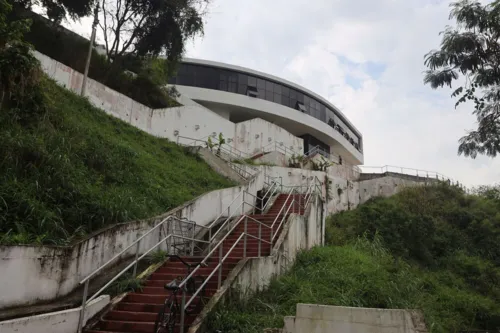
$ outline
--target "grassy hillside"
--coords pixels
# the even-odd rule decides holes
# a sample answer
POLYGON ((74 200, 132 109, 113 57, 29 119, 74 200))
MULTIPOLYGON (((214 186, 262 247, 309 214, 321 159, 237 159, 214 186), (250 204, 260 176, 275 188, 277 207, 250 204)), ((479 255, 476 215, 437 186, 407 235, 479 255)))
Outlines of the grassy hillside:
POLYGON ((289 273, 273 281, 268 289, 255 295, 246 302, 233 300, 230 304, 221 305, 210 317, 210 329, 220 329, 224 332, 259 332, 268 327, 282 327, 284 315, 294 315, 296 303, 313 303, 348 306, 390 308, 415 308, 423 311, 430 332, 454 332, 471 328, 482 329, 500 329, 500 273, 497 255, 500 231, 500 201, 491 197, 465 195, 459 190, 443 185, 408 189, 393 197, 386 199, 375 199, 355 210, 338 214, 330 218, 327 225, 329 246, 302 253, 289 273))
POLYGON ((223 178, 210 169, 199 157, 188 153, 173 143, 148 135, 121 121, 107 115, 102 111, 93 107, 85 100, 58 86, 54 82, 44 78, 42 84, 46 112, 40 117, 22 121, 12 116, 16 112, 0 112, 0 244, 24 243, 66 244, 93 231, 114 223, 149 217, 165 212, 207 191, 232 186, 232 182, 223 178))

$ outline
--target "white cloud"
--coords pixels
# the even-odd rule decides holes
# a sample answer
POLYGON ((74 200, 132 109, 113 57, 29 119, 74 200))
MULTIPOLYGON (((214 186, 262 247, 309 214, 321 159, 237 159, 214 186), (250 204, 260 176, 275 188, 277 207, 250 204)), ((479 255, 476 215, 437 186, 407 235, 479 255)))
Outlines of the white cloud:
POLYGON ((231 63, 263 71, 291 80, 320 94, 342 109, 345 114, 364 135, 365 165, 383 165, 388 164, 436 171, 460 180, 469 185, 500 182, 500 158, 492 159, 481 157, 475 160, 457 156, 458 139, 469 129, 475 127, 470 108, 462 107, 455 111, 449 90, 435 91, 423 85, 424 55, 430 50, 439 46, 440 38, 438 34, 448 23, 450 0, 356 0, 352 1, 334 0, 257 0, 251 1, 213 0, 206 22, 205 36, 190 43, 187 49, 187 56, 231 63), (375 62, 384 72, 374 74, 370 66, 375 62))

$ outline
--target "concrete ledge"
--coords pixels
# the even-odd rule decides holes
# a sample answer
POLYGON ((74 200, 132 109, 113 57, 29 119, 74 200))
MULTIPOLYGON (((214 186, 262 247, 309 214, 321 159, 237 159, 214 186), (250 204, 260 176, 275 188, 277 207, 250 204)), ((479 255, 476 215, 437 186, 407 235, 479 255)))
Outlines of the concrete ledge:
POLYGON ((374 333, 423 333, 427 331, 422 314, 417 310, 394 309, 360 308, 352 307, 333 306, 310 304, 297 304, 296 313, 296 317, 285 317, 285 322, 284 333, 298 333, 307 332, 314 333, 341 332, 374 333))
POLYGON ((392 177, 397 178, 414 181, 417 182, 424 182, 429 183, 438 182, 439 180, 440 179, 418 176, 405 174, 401 173, 391 172, 386 172, 382 173, 361 173, 358 181, 362 181, 374 179, 386 177, 392 177))
MULTIPOLYGON (((0 332, 5 333, 38 333, 42 332, 51 333, 76 333, 77 329, 81 306, 73 309, 49 313, 0 322, 0 332)), ((86 308, 86 314, 84 320, 84 324, 91 318, 109 304, 110 300, 109 295, 102 295, 91 302, 86 308)))

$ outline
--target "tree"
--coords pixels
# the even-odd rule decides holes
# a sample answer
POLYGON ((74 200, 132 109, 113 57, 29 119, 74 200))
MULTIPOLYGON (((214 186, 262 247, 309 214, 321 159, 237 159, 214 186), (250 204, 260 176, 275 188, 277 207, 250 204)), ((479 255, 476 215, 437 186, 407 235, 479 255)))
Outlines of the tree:
POLYGON ((25 8, 30 9, 34 6, 40 6, 46 8, 47 15, 50 19, 58 23, 59 23, 68 15, 74 19, 89 16, 95 3, 95 0, 10 0, 15 4, 20 5, 25 8))
POLYGON ((44 108, 41 101, 42 93, 40 86, 41 71, 39 62, 31 53, 32 48, 30 44, 24 41, 24 34, 29 30, 31 22, 28 20, 9 21, 8 17, 12 10, 12 5, 5 0, 0 0, 0 110, 5 109, 12 113, 13 118, 25 120, 31 118, 37 113, 43 112, 44 108))
POLYGON ((204 4, 208 4, 208 0, 102 0, 101 4, 100 27, 102 29, 107 56, 109 60, 118 61, 126 55, 133 55, 139 57, 156 57, 163 54, 171 63, 175 63, 183 55, 185 41, 203 32, 202 9, 204 4))
POLYGON ((425 57, 425 65, 429 68, 425 73, 424 84, 430 84, 433 89, 446 86, 451 88, 454 81, 465 82, 457 86, 451 96, 457 98, 456 106, 469 101, 474 101, 474 113, 478 122, 477 129, 471 131, 459 140, 458 154, 474 158, 479 154, 495 157, 500 151, 500 1, 497 0, 487 5, 483 5, 479 2, 471 0, 461 0, 451 4, 450 18, 456 21, 456 27, 447 27, 442 33, 441 49, 429 52, 425 57))

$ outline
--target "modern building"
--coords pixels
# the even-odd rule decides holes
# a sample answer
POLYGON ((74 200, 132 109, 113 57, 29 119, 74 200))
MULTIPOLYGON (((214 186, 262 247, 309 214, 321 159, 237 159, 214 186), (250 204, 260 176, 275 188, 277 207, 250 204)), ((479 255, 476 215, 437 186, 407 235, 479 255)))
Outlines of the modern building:
POLYGON ((324 98, 305 88, 286 80, 268 74, 237 66, 211 61, 192 59, 184 59, 180 65, 176 77, 172 78, 169 83, 175 85, 180 94, 187 97, 197 103, 236 124, 256 118, 260 118, 284 129, 294 135, 304 140, 303 153, 307 153, 312 149, 319 146, 320 151, 336 156, 341 156, 344 161, 354 165, 363 164, 363 139, 361 134, 340 110, 324 98))

